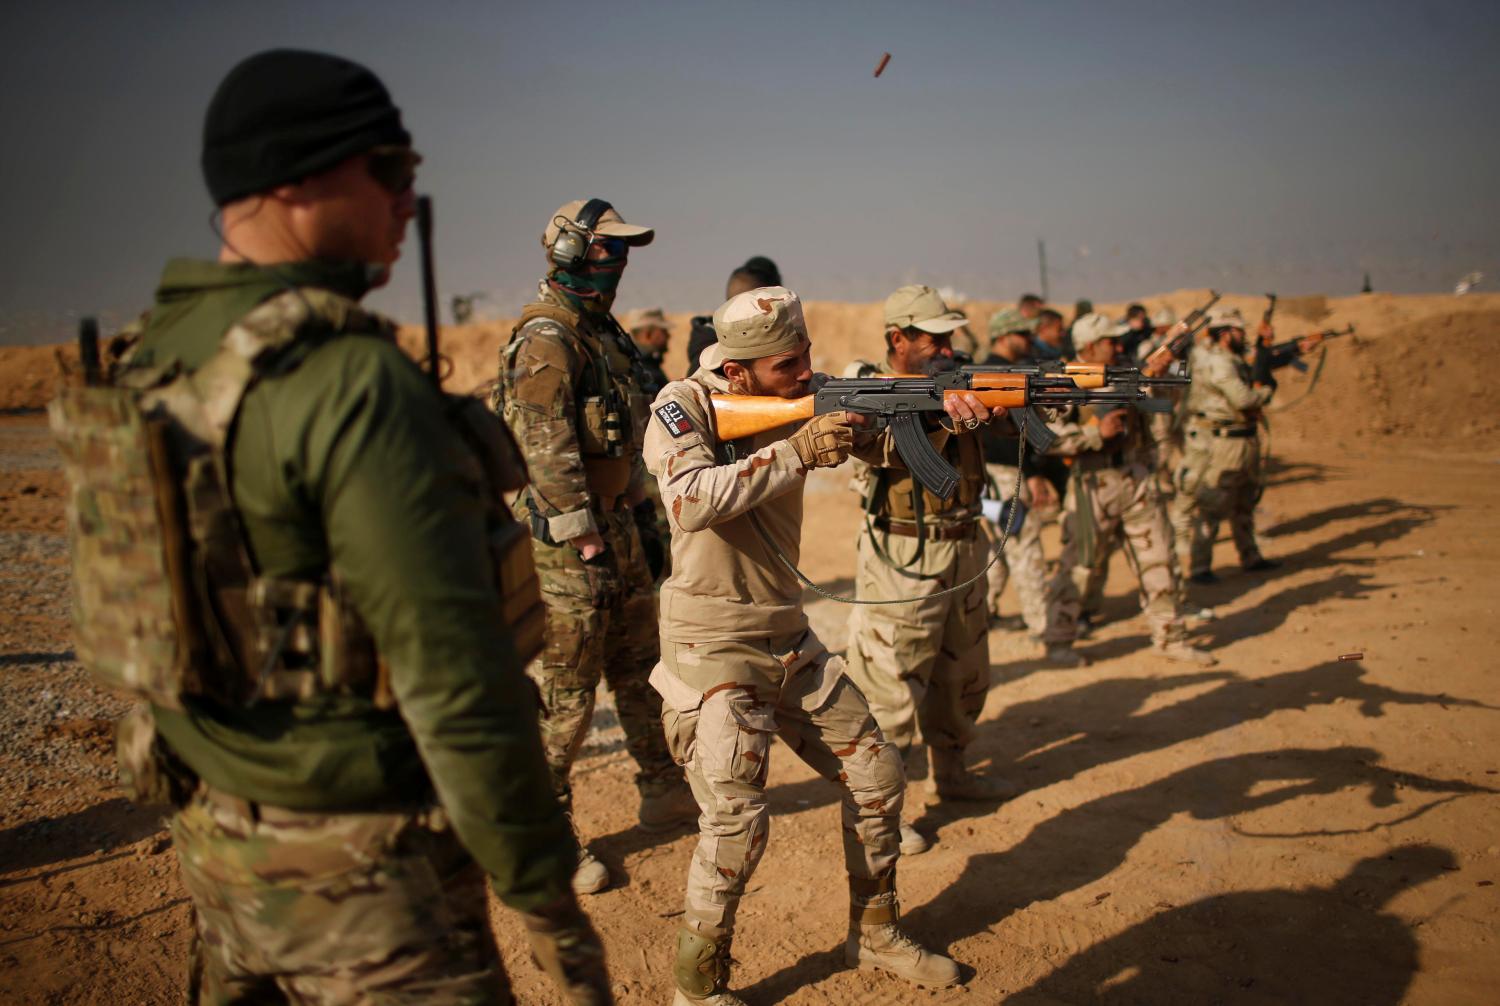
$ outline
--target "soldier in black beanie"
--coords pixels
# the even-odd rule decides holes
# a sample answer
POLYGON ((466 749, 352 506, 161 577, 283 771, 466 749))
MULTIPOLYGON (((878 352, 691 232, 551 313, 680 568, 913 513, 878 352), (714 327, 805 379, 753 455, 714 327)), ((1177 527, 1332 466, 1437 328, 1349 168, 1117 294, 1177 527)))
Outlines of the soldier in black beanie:
POLYGON ((233 69, 215 92, 204 123, 202 169, 223 224, 218 261, 171 260, 120 381, 137 389, 186 373, 226 431, 211 453, 222 482, 190 481, 184 457, 157 480, 210 514, 224 533, 169 529, 200 575, 193 612, 177 628, 186 639, 280 640, 262 650, 192 649, 193 675, 172 692, 151 691, 120 736, 125 779, 173 779, 170 794, 135 786, 138 798, 171 797, 173 840, 195 911, 196 951, 190 993, 196 1003, 511 1003, 487 914, 485 884, 524 920, 534 957, 573 1005, 611 1002, 602 948, 569 886, 578 852, 550 786, 538 731, 536 689, 524 678, 523 634, 507 607, 506 571, 487 546, 506 508, 450 419, 458 410, 395 344, 395 326, 358 303, 396 260, 415 207, 413 184, 419 157, 385 86, 364 66, 323 53, 279 49, 251 56, 233 69))

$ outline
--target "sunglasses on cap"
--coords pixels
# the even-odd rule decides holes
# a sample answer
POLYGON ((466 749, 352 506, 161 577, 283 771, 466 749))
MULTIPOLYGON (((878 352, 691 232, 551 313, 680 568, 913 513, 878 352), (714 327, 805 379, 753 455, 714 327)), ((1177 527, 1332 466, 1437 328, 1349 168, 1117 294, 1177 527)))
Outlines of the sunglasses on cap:
POLYGON ((414 186, 416 168, 423 160, 422 156, 407 146, 384 146, 374 148, 366 154, 366 168, 371 178, 391 195, 402 195, 414 186))

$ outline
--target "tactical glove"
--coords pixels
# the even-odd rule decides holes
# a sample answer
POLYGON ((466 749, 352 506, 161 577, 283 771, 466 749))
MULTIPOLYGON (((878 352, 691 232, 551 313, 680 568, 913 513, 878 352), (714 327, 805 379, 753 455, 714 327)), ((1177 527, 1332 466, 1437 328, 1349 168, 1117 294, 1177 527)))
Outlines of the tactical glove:
POLYGON ((572 894, 568 894, 535 912, 521 912, 535 963, 554 981, 567 1002, 576 1006, 610 1006, 614 1001, 604 961, 604 950, 597 934, 572 894))
POLYGON ((853 446, 853 433, 847 413, 840 410, 816 416, 788 437, 788 441, 796 452, 805 468, 838 466, 847 458, 853 446))
POLYGON ((668 543, 664 538, 659 520, 656 503, 648 497, 633 507, 633 516, 639 535, 642 547, 653 581, 659 582, 666 571, 670 557, 668 543))

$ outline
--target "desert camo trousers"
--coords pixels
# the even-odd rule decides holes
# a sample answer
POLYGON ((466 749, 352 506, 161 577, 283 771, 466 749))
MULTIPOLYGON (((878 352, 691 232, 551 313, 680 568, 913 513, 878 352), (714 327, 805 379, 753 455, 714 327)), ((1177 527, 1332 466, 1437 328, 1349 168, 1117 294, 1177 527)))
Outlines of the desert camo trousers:
POLYGON ((1075 639, 1084 593, 1094 569, 1106 569, 1110 557, 1122 544, 1140 585, 1142 608, 1148 620, 1153 643, 1159 646, 1185 638, 1185 628, 1178 611, 1178 579, 1172 559, 1172 530, 1156 490, 1152 473, 1141 464, 1118 468, 1105 468, 1073 474, 1065 504, 1061 566, 1048 585, 1049 606, 1058 610, 1057 624, 1048 628, 1048 644, 1067 644, 1075 639))
POLYGON ((921 557, 903 570, 892 569, 881 557, 876 547, 896 563, 908 563, 915 555, 916 539, 866 529, 860 532, 855 597, 864 600, 914 599, 908 604, 853 605, 850 626, 847 673, 864 694, 884 737, 905 754, 915 741, 919 727, 923 740, 931 747, 962 751, 968 744, 984 704, 989 685, 988 618, 985 581, 982 577, 960 592, 931 596, 977 575, 989 557, 987 539, 978 533, 966 540, 925 541, 921 557))
POLYGON ((358 814, 305 813, 251 805, 203 788, 170 821, 182 877, 195 907, 196 939, 188 1001, 213 1006, 277 1003, 353 1006, 414 1002, 461 1006, 514 1002, 487 919, 485 877, 446 824, 441 812, 358 814))
POLYGON ((1189 576, 1212 571, 1212 551, 1222 521, 1227 519, 1241 565, 1247 566, 1262 558, 1255 530, 1254 512, 1261 489, 1260 442, 1258 437, 1231 438, 1215 436, 1209 426, 1198 425, 1187 428, 1185 453, 1177 475, 1177 493, 1173 500, 1172 520, 1179 565, 1189 576))
POLYGON ((660 731, 660 699, 648 681, 659 652, 654 588, 630 509, 596 515, 606 547, 603 554, 586 563, 571 544, 554 546, 534 540, 534 553, 547 613, 547 641, 542 654, 527 669, 541 693, 541 734, 554 788, 565 807, 571 808, 570 771, 591 725, 597 687, 602 677, 612 692, 628 751, 637 765, 637 784, 643 792, 658 792, 682 778, 672 761, 660 731))
MULTIPOLYGON (((1019 530, 1010 536, 1002 555, 988 570, 988 609, 998 614, 1002 595, 1008 582, 1014 581, 1021 614, 1029 632, 1038 639, 1044 636, 1048 617, 1046 598, 1046 566, 1040 532, 1048 518, 1048 514, 1031 509, 1031 493, 1022 482, 1021 500, 1028 510, 1019 530)), ((1015 490, 1017 469, 1012 466, 989 464, 985 468, 999 490, 1001 502, 1009 499, 1015 490)), ((999 541, 1000 529, 985 521, 986 533, 992 543, 999 541)))
POLYGON ((859 689, 843 674, 842 659, 830 655, 810 631, 794 636, 755 641, 663 644, 662 663, 652 678, 664 694, 663 728, 674 756, 684 767, 700 812, 700 834, 687 874, 684 925, 711 938, 733 933, 738 903, 766 847, 770 825, 766 786, 772 737, 779 736, 803 761, 841 789, 842 836, 846 871, 851 878, 869 880, 890 876, 899 856, 899 819, 907 781, 898 749, 886 743, 859 689))

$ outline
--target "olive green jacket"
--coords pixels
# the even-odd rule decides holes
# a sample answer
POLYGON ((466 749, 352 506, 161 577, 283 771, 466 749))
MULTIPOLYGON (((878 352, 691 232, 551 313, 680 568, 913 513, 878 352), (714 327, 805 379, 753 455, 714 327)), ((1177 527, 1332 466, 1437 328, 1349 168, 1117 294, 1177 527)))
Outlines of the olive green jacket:
MULTIPOLYGON (((388 665, 398 709, 383 712, 364 698, 334 696, 233 708, 193 699, 183 713, 156 708, 157 729, 172 749, 208 784, 248 800, 299 810, 360 811, 420 805, 437 797, 503 901, 524 911, 565 894, 577 855, 570 830, 549 785, 537 725, 537 700, 501 620, 483 535, 483 501, 465 475, 463 451, 426 376, 388 338, 351 332, 298 348, 300 362, 262 378, 246 392, 228 448, 234 498, 253 559, 264 576, 314 579, 335 568, 388 665)), ((224 330, 256 304, 290 286, 317 287, 358 300, 369 286, 363 265, 317 262, 261 267, 174 259, 166 268, 132 365, 200 366, 215 353, 224 330)))

